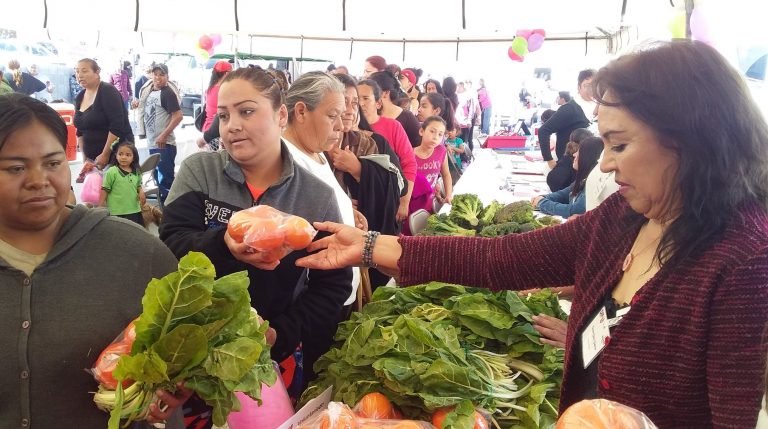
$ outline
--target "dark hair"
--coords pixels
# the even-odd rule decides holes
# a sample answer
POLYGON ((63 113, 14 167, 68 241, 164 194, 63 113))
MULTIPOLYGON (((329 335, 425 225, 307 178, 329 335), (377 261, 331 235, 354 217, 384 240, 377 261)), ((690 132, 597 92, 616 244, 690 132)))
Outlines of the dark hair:
POLYGON ((92 71, 96 73, 100 73, 101 69, 96 61, 90 58, 84 58, 80 60, 79 59, 78 63, 84 63, 88 64, 92 71))
POLYGON ((658 144, 676 153, 678 165, 674 179, 672 200, 679 200, 682 204, 679 214, 663 234, 656 257, 660 263, 674 267, 688 257, 695 257, 721 235, 729 221, 738 217, 739 207, 748 202, 758 203, 765 210, 768 205, 768 125, 753 100, 742 78, 715 49, 704 43, 687 41, 674 41, 658 44, 619 58, 602 68, 594 78, 593 89, 598 105, 620 107, 653 129, 658 138, 658 144))
POLYGON ((4 146, 10 136, 16 132, 29 126, 36 121, 48 129, 61 144, 64 149, 66 149, 67 143, 67 127, 59 114, 45 103, 20 93, 12 93, 0 97, 0 150, 4 146))
POLYGON ((389 71, 375 72, 369 76, 369 79, 375 81, 380 87, 382 92, 389 92, 389 98, 394 104, 404 96, 408 97, 401 89, 398 79, 389 71))
POLYGON ((447 130, 447 126, 445 121, 442 117, 433 115, 425 119, 423 123, 421 125, 421 129, 425 131, 428 126, 428 125, 434 122, 439 122, 443 124, 446 128, 447 130))
POLYGON ((586 80, 592 78, 596 75, 596 71, 593 69, 586 69, 579 72, 577 82, 578 82, 578 86, 576 87, 581 87, 581 85, 585 79, 586 80))
POLYGON ((375 68, 378 70, 376 71, 381 71, 385 70, 387 66, 387 62, 386 61, 383 57, 379 56, 371 56, 365 59, 365 61, 369 63, 375 68))
POLYGON ((428 79, 424 84, 424 88, 425 94, 427 91, 427 86, 431 83, 435 85, 438 94, 444 95, 444 92, 442 86, 440 82, 434 79, 428 79))
POLYGON ((541 113, 540 119, 541 123, 543 123, 550 119, 555 113, 555 111, 551 109, 548 109, 541 113))
POLYGON ((268 71, 258 68, 244 67, 235 70, 227 74, 222 83, 223 84, 238 79, 247 81, 259 92, 270 101, 274 110, 277 111, 285 102, 285 97, 284 93, 285 89, 281 84, 280 79, 275 78, 273 74, 268 71))
POLYGON ((571 191, 571 195, 575 196, 584 190, 585 185, 587 178, 593 169, 597 164, 604 146, 603 141, 600 137, 591 136, 586 138, 579 143, 577 169, 574 182, 571 191))
POLYGON ((357 88, 357 82, 355 78, 346 74, 337 74, 333 76, 335 76, 337 80, 338 80, 343 84, 345 88, 353 87, 357 88))
POLYGON ((359 82, 358 81, 358 86, 362 85, 366 85, 372 88, 375 100, 376 102, 380 101, 381 97, 382 90, 378 83, 375 81, 371 79, 366 79, 359 82))
POLYGON ((456 92, 457 88, 457 84, 454 78, 448 75, 443 81, 442 87, 443 89, 443 93, 448 100, 452 103, 455 108, 458 108, 459 101, 456 92))
POLYGON ((442 94, 436 93, 425 93, 422 98, 422 99, 426 97, 430 104, 435 107, 440 109, 440 115, 444 120, 446 124, 446 129, 452 129, 455 125, 454 120, 454 116, 455 112, 451 102, 445 98, 442 94))
POLYGON ((572 131, 569 137, 569 141, 579 144, 585 139, 594 135, 589 129, 585 128, 579 128, 572 131))
POLYGON ((329 64, 327 67, 326 71, 329 72, 331 72, 336 69, 336 66, 333 64, 329 64))
POLYGON ((396 64, 388 64, 384 71, 390 72, 397 79, 401 70, 400 66, 396 64))
POLYGON ((558 93, 558 97, 563 99, 566 103, 571 101, 571 99, 572 99, 570 94, 569 91, 559 91, 558 93))
POLYGON ((228 73, 228 71, 226 71, 218 72, 212 69, 211 77, 207 89, 207 91, 209 91, 218 83, 220 79, 228 73))
POLYGON ((133 172, 140 174, 142 173, 140 166, 139 157, 138 151, 136 147, 132 142, 126 141, 120 141, 113 145, 112 150, 110 157, 109 164, 114 166, 118 166, 117 155, 119 148, 124 147, 128 147, 132 151, 133 155, 133 160, 130 166, 133 172))

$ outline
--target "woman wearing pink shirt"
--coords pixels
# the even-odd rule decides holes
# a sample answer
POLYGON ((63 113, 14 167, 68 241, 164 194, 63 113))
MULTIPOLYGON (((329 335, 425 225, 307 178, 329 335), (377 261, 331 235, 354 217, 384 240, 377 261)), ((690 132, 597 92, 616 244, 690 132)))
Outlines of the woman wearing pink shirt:
POLYGON ((401 124, 393 119, 379 116, 378 111, 381 101, 381 90, 377 83, 371 80, 364 80, 358 83, 359 105, 363 116, 370 126, 371 130, 383 136, 389 143, 400 159, 403 175, 408 185, 408 191, 400 200, 397 216, 398 223, 404 221, 408 216, 409 204, 413 190, 416 173, 416 163, 413 149, 401 124))
POLYGON ((217 112, 218 96, 220 85, 224 78, 233 68, 231 63, 221 60, 223 61, 218 61, 214 64, 208 88, 206 92, 206 115, 202 130, 204 132, 210 128, 213 122, 217 112))

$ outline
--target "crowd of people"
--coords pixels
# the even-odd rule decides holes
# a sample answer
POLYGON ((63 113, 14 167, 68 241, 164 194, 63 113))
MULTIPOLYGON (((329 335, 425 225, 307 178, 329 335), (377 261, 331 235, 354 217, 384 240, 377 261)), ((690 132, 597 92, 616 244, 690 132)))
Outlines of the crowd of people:
MULTIPOLYGON (((186 158, 175 173, 175 129, 181 121, 179 95, 164 64, 154 64, 144 82, 131 87, 127 64, 106 83, 95 60, 83 59, 74 71, 82 90, 77 94, 75 120, 80 148, 95 167, 105 169, 99 204, 110 211, 71 204, 72 183, 65 153, 67 130, 54 109, 24 93, 0 95, 0 253, 0 276, 18 288, 4 288, 1 298, 0 397, 7 398, 0 419, 27 427, 103 427, 108 417, 90 402, 95 382, 83 371, 137 313, 146 282, 176 270, 176 261, 192 250, 207 254, 219 276, 245 270, 249 273, 251 304, 276 332, 271 357, 281 365, 289 392, 296 398, 314 377, 313 363, 331 347, 337 324, 347 318, 364 280, 378 288, 394 277, 402 287, 436 280, 498 290, 575 285, 568 324, 534 319, 544 342, 566 348, 560 410, 582 399, 601 396, 642 410, 660 427, 754 427, 765 391, 766 343, 764 336, 768 303, 768 126, 749 96, 741 78, 714 49, 698 42, 666 43, 618 58, 598 71, 586 70, 577 77, 580 102, 561 93, 561 106, 546 118, 539 132, 542 156, 552 169, 547 179, 552 193, 532 198, 534 208, 569 219, 563 225, 496 238, 408 237, 408 215, 453 200, 452 171, 473 148, 475 122, 488 135, 492 104, 482 80, 475 92, 467 82, 428 80, 420 87, 421 70, 392 65, 376 55, 366 59, 362 79, 355 79, 344 66, 302 74, 292 84, 280 70, 233 66, 225 61, 214 64, 201 118, 201 151, 186 158), (235 241, 226 230, 234 212, 262 204, 306 218, 321 232, 310 247, 279 259, 235 241), (160 155, 156 172, 163 215, 157 238, 139 228, 144 195, 135 137, 146 138, 151 153, 160 155), (588 362, 581 360, 584 333, 601 310, 610 318, 626 313, 611 329, 611 340, 588 362), (129 109, 136 109, 139 120, 135 134, 128 119, 129 109), (551 134, 556 134, 555 157, 550 151, 551 134), (597 115, 599 135, 591 124, 597 115)), ((210 408, 184 388, 160 393, 148 423, 165 422, 167 427, 211 427, 210 408)))

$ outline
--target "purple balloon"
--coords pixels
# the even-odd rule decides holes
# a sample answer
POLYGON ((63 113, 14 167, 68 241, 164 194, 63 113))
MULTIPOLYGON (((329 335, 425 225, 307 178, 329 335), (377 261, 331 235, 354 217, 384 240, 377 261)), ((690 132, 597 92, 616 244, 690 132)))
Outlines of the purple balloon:
POLYGON ((221 43, 222 39, 221 35, 219 34, 211 34, 210 37, 212 41, 214 47, 218 46, 221 43))
POLYGON ((704 10, 701 7, 693 8, 690 18, 690 23, 691 35, 697 40, 705 42, 712 42, 712 37, 710 33, 710 26, 704 10))
POLYGON ((540 49, 545 39, 545 37, 537 33, 532 33, 528 38, 528 48, 529 52, 534 52, 540 49))

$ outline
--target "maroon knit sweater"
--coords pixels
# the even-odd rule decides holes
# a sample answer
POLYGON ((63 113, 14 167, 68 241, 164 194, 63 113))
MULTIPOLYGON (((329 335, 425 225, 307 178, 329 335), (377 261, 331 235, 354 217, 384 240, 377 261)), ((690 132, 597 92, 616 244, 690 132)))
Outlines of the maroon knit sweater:
MULTIPOLYGON (((695 260, 686 261, 676 269, 662 268, 636 295, 630 311, 612 333, 612 339, 601 355, 598 368, 598 392, 600 397, 616 401, 641 410, 660 428, 754 428, 763 394, 762 376, 767 352, 762 334, 768 320, 768 216, 757 204, 745 208, 733 220, 720 241, 695 260)), ((621 195, 614 195, 595 210, 562 225, 496 239, 455 237, 401 237, 403 255, 399 262, 402 283, 408 285, 436 280, 497 290, 534 288, 575 284, 575 293, 568 326, 561 411, 584 397, 585 379, 579 338, 589 319, 620 279, 623 259, 630 250, 640 227, 628 217, 629 207, 621 195)))

